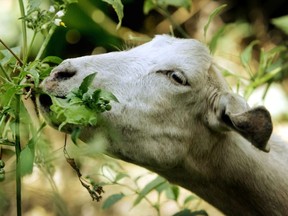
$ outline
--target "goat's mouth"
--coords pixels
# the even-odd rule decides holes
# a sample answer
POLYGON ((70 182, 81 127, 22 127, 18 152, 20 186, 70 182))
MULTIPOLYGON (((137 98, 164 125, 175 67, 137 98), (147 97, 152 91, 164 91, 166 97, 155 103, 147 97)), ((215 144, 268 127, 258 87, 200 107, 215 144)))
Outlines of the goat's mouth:
POLYGON ((41 110, 45 112, 50 112, 51 110, 50 111, 50 107, 52 104, 52 100, 50 96, 46 94, 41 94, 39 97, 39 101, 41 110))
POLYGON ((60 120, 56 113, 51 110, 51 105, 52 107, 53 103, 51 96, 47 94, 43 93, 38 96, 38 105, 41 113, 47 123, 53 127, 57 129, 62 122, 61 118, 60 120))

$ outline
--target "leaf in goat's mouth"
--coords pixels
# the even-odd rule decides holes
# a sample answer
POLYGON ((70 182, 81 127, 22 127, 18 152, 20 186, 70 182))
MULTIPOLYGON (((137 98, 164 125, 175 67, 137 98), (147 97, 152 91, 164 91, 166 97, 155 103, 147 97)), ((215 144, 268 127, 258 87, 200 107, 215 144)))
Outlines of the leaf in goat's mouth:
POLYGON ((79 126, 96 126, 98 118, 100 113, 111 110, 110 100, 118 102, 117 98, 111 93, 101 89, 92 90, 90 87, 97 73, 93 73, 85 77, 79 88, 74 89, 68 94, 66 98, 60 98, 51 96, 52 105, 50 107, 50 115, 51 121, 59 126, 59 130, 67 124, 79 126))

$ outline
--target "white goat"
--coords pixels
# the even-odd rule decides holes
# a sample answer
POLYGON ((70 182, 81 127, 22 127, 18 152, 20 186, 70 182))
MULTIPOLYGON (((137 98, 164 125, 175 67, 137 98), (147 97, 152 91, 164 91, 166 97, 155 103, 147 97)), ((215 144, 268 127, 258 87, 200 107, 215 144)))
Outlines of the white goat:
MULTIPOLYGON (((283 143, 268 141, 272 131, 272 125, 269 112, 263 107, 250 108, 242 97, 232 93, 221 75, 215 68, 206 46, 195 40, 189 39, 178 39, 167 36, 157 36, 150 42, 130 50, 93 56, 88 56, 66 60, 52 71, 51 75, 45 79, 42 85, 45 92, 60 97, 65 97, 74 87, 78 87, 84 78, 89 74, 94 72, 98 73, 93 84, 94 88, 102 88, 112 92, 118 99, 120 103, 112 103, 112 110, 103 114, 103 118, 110 122, 109 127, 113 127, 113 132, 117 131, 120 136, 115 139, 104 125, 100 128, 88 128, 81 136, 82 140, 87 141, 98 131, 106 131, 109 142, 107 149, 107 154, 147 168, 161 175, 170 181, 192 191, 228 215, 288 215, 288 146, 283 143)), ((40 100, 43 110, 49 117, 49 108, 51 101, 47 100, 47 96, 41 95, 40 100)))

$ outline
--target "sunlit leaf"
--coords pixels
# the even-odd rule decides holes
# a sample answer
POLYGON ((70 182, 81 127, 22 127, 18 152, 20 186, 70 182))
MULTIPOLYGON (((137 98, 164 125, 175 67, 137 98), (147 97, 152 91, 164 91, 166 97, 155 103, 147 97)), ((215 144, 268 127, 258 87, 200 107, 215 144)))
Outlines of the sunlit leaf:
POLYGON ((118 17, 119 23, 118 21, 117 29, 119 29, 122 23, 122 20, 124 16, 123 9, 123 5, 121 1, 122 0, 101 0, 111 5, 114 9, 118 17))
POLYGON ((166 180, 163 178, 159 176, 157 177, 146 185, 143 189, 139 194, 135 201, 134 200, 133 206, 135 206, 140 203, 141 200, 148 194, 153 190, 155 189, 162 184, 166 183, 166 180))
POLYGON ((71 138, 72 142, 76 145, 78 145, 77 140, 81 132, 81 128, 77 127, 76 130, 75 128, 71 134, 71 138))
MULTIPOLYGON (((16 60, 14 56, 13 56, 9 50, 5 49, 1 50, 0 51, 0 64, 2 64, 4 66, 8 64, 8 63, 15 62, 16 60)), ((19 56, 21 48, 19 47, 13 47, 15 48, 10 48, 12 52, 18 56, 19 56)))
POLYGON ((287 34, 288 34, 288 15, 287 15, 285 16, 284 16, 277 18, 272 19, 271 23, 272 21, 272 25, 273 24, 277 27, 283 31, 287 34))
POLYGON ((16 94, 20 94, 22 93, 21 91, 23 87, 23 86, 12 84, 14 83, 7 82, 0 86, 1 91, 3 90, 3 94, 2 91, 1 94, 0 101, 2 106, 5 106, 9 104, 12 99, 13 101, 15 93, 16 94))
POLYGON ((170 184, 167 182, 163 183, 165 184, 161 184, 154 189, 159 193, 161 193, 162 192, 170 189, 170 184))
POLYGON ((227 26, 226 24, 225 26, 224 26, 220 28, 219 29, 213 36, 210 42, 209 43, 209 48, 211 53, 214 54, 216 50, 217 46, 217 44, 219 40, 223 34, 227 26))
POLYGON ((189 196, 185 198, 184 203, 184 205, 186 205, 197 198, 197 197, 193 195, 189 195, 189 196))
POLYGON ((39 79, 40 77, 38 72, 35 68, 31 68, 28 73, 33 77, 33 79, 35 87, 38 87, 39 85, 39 79))
MULTIPOLYGON (((34 156, 35 158, 34 150, 34 146, 30 144, 27 144, 23 150, 21 151, 20 155, 21 173, 22 176, 29 174, 31 174, 33 170, 34 156)), ((33 142, 32 140, 31 142, 33 142)))
POLYGON ((118 173, 115 178, 115 182, 117 182, 124 178, 129 177, 129 175, 125 173, 118 173))
POLYGON ((122 199, 125 195, 122 193, 118 193, 120 194, 114 194, 108 197, 104 202, 102 206, 102 209, 107 209, 109 208, 116 203, 122 199))
POLYGON ((258 41, 254 41, 250 43, 244 50, 241 54, 240 57, 242 63, 246 68, 249 65, 251 60, 252 56, 253 47, 260 42, 258 41))
POLYGON ((143 11, 145 15, 146 14, 147 15, 151 10, 155 9, 157 5, 155 4, 153 0, 145 0, 143 7, 143 11))
POLYGON ((206 37, 207 31, 209 27, 212 20, 218 15, 219 15, 223 8, 224 8, 228 5, 227 4, 223 4, 225 5, 222 5, 216 8, 210 15, 208 21, 204 27, 204 37, 206 41, 206 37))
POLYGON ((172 200, 177 201, 179 197, 180 191, 178 186, 172 185, 170 187, 166 189, 166 194, 167 198, 172 200))

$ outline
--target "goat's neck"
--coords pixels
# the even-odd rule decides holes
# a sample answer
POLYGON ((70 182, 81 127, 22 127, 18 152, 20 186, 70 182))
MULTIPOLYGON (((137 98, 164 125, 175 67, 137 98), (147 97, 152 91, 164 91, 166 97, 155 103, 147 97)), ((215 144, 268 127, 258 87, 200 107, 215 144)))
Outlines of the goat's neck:
MULTIPOLYGON (((227 136, 221 140, 215 141, 211 149, 201 156, 195 159, 195 154, 191 152, 186 158, 183 166, 175 168, 176 170, 163 173, 164 176, 187 189, 191 190, 224 212, 229 215, 288 215, 288 181, 287 177, 288 169, 273 159, 273 152, 267 154, 256 149, 249 143, 241 137, 234 133, 230 136, 227 136)), ((197 155, 201 155, 198 150, 197 155)))

